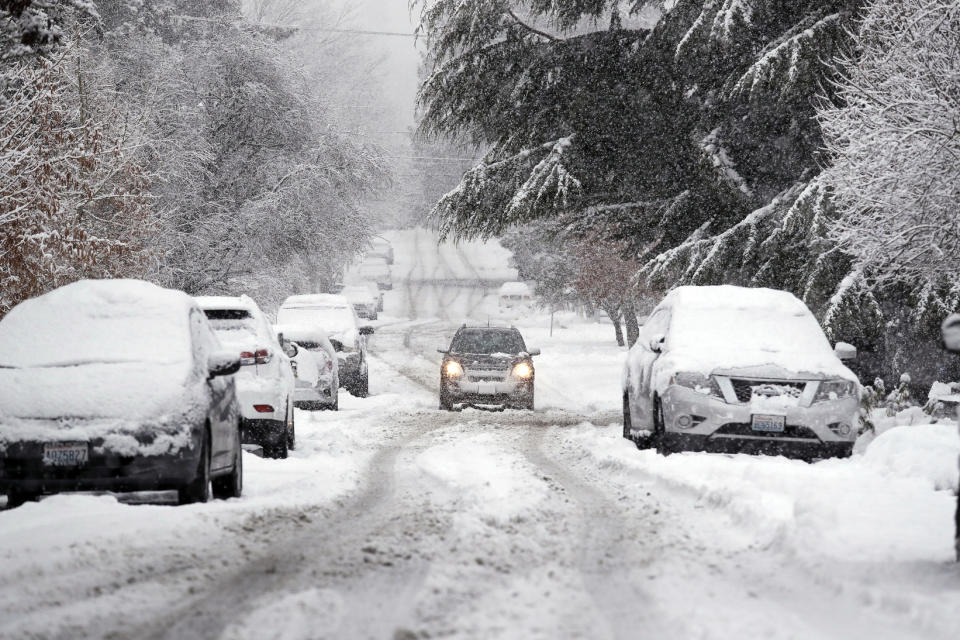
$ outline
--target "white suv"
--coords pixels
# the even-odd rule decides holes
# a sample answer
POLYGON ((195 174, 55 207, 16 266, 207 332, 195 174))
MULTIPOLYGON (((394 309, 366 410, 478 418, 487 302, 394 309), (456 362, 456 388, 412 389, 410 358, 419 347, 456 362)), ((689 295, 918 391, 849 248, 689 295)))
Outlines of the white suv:
POLYGON ((262 445, 265 457, 286 458, 289 450, 295 447, 294 400, 295 380, 289 357, 284 352, 271 326, 258 306, 250 297, 243 295, 238 297, 218 296, 205 296, 195 298, 224 347, 235 350, 241 357, 241 368, 236 377, 237 392, 241 413, 242 442, 262 445))

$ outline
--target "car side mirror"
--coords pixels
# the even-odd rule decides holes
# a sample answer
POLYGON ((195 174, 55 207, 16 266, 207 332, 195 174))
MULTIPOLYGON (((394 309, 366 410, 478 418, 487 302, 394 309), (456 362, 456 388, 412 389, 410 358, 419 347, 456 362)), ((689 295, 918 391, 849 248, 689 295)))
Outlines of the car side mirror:
POLYGON ((241 368, 241 361, 237 354, 230 352, 222 351, 211 354, 208 358, 208 374, 209 380, 217 377, 235 374, 241 368))
POLYGON ((447 354, 448 352, 449 351, 445 348, 440 347, 442 348, 437 348, 437 352, 441 354, 447 354))
POLYGON ((942 340, 942 345, 944 349, 952 353, 960 353, 960 314, 952 314, 944 320, 941 328, 942 340))
POLYGON ((666 337, 664 334, 655 334, 650 340, 648 344, 650 351, 657 353, 661 353, 666 337))
POLYGON ((359 334, 364 336, 373 335, 375 332, 374 328, 370 326, 364 326, 359 328, 359 334))
POLYGON ((857 351, 856 347, 848 343, 842 342, 837 342, 834 350, 836 357, 842 361, 851 361, 857 359, 857 351))
POLYGON ((526 353, 530 356, 537 356, 541 355, 541 349, 539 348, 528 348, 526 353))
POLYGON ((285 342, 287 343, 282 343, 284 352, 289 358, 293 358, 297 356, 299 349, 297 344, 293 342, 285 342))

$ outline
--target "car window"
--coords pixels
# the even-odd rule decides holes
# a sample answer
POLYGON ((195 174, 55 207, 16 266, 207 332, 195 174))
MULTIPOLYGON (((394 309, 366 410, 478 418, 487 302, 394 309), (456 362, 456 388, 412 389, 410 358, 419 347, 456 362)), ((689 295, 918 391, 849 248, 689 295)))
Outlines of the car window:
POLYGON ((214 331, 224 340, 228 342, 236 342, 254 340, 258 339, 258 322, 248 310, 240 309, 207 309, 204 313, 214 331))
POLYGON ((515 354, 527 351, 523 340, 518 332, 507 330, 469 329, 462 329, 455 336, 451 345, 451 351, 455 353, 488 354, 500 353, 515 354))
POLYGON ((658 334, 666 335, 668 331, 670 315, 668 309, 660 309, 652 314, 648 319, 644 326, 644 336, 648 339, 658 334))
POLYGON ((278 324, 304 324, 308 325, 319 324, 332 333, 338 333, 356 328, 356 322, 354 312, 351 306, 345 305, 306 305, 291 307, 281 307, 278 313, 278 324))

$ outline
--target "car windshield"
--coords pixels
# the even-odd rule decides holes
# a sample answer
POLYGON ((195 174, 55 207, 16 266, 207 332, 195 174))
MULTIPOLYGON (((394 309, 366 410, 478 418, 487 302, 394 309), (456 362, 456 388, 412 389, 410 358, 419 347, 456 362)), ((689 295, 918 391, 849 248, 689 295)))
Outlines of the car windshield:
POLYGON ((482 329, 469 329, 459 331, 454 338, 450 350, 455 353, 486 354, 493 354, 497 353, 514 354, 524 352, 526 348, 520 334, 514 330, 482 329))
POLYGON ((281 307, 278 313, 278 322, 284 324, 319 324, 332 333, 337 333, 354 329, 356 325, 353 314, 349 306, 341 305, 303 305, 305 306, 281 307))

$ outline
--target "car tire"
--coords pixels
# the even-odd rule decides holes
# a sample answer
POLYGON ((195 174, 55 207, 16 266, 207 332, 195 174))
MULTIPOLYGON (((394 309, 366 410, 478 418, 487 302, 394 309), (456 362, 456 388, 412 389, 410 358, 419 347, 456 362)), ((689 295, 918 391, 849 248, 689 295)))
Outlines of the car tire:
POLYGON ((676 452, 667 442, 662 404, 658 396, 654 397, 654 415, 653 444, 659 454, 666 456, 676 452))
POLYGON ((362 398, 368 397, 369 393, 369 374, 365 374, 357 377, 352 393, 357 397, 362 398))
POLYGON ((296 446, 295 416, 295 411, 291 417, 287 435, 287 446, 289 450, 295 450, 296 446))
POLYGON ((264 453, 265 457, 276 459, 287 459, 289 450, 288 443, 287 423, 284 419, 284 428, 283 432, 278 439, 276 443, 263 445, 264 453))
POLYGON ((452 402, 448 398, 441 394, 439 401, 439 409, 447 411, 453 411, 453 406, 452 402))
POLYGON ((242 494, 243 484, 243 462, 242 447, 238 445, 234 465, 232 470, 229 474, 216 478, 212 482, 212 492, 214 498, 219 499, 239 498, 242 494))
POLYGON ((19 507, 27 502, 36 501, 40 494, 36 492, 22 491, 15 489, 10 489, 7 493, 7 503, 6 508, 11 509, 19 507))
POLYGON ((201 448, 198 463, 198 468, 195 478, 178 492, 179 502, 182 505, 198 503, 205 503, 209 501, 211 494, 210 453, 210 431, 206 429, 201 440, 201 448))
POLYGON ((630 412, 629 395, 628 393, 624 393, 622 398, 623 418, 623 438, 634 441, 632 434, 632 420, 630 412))

